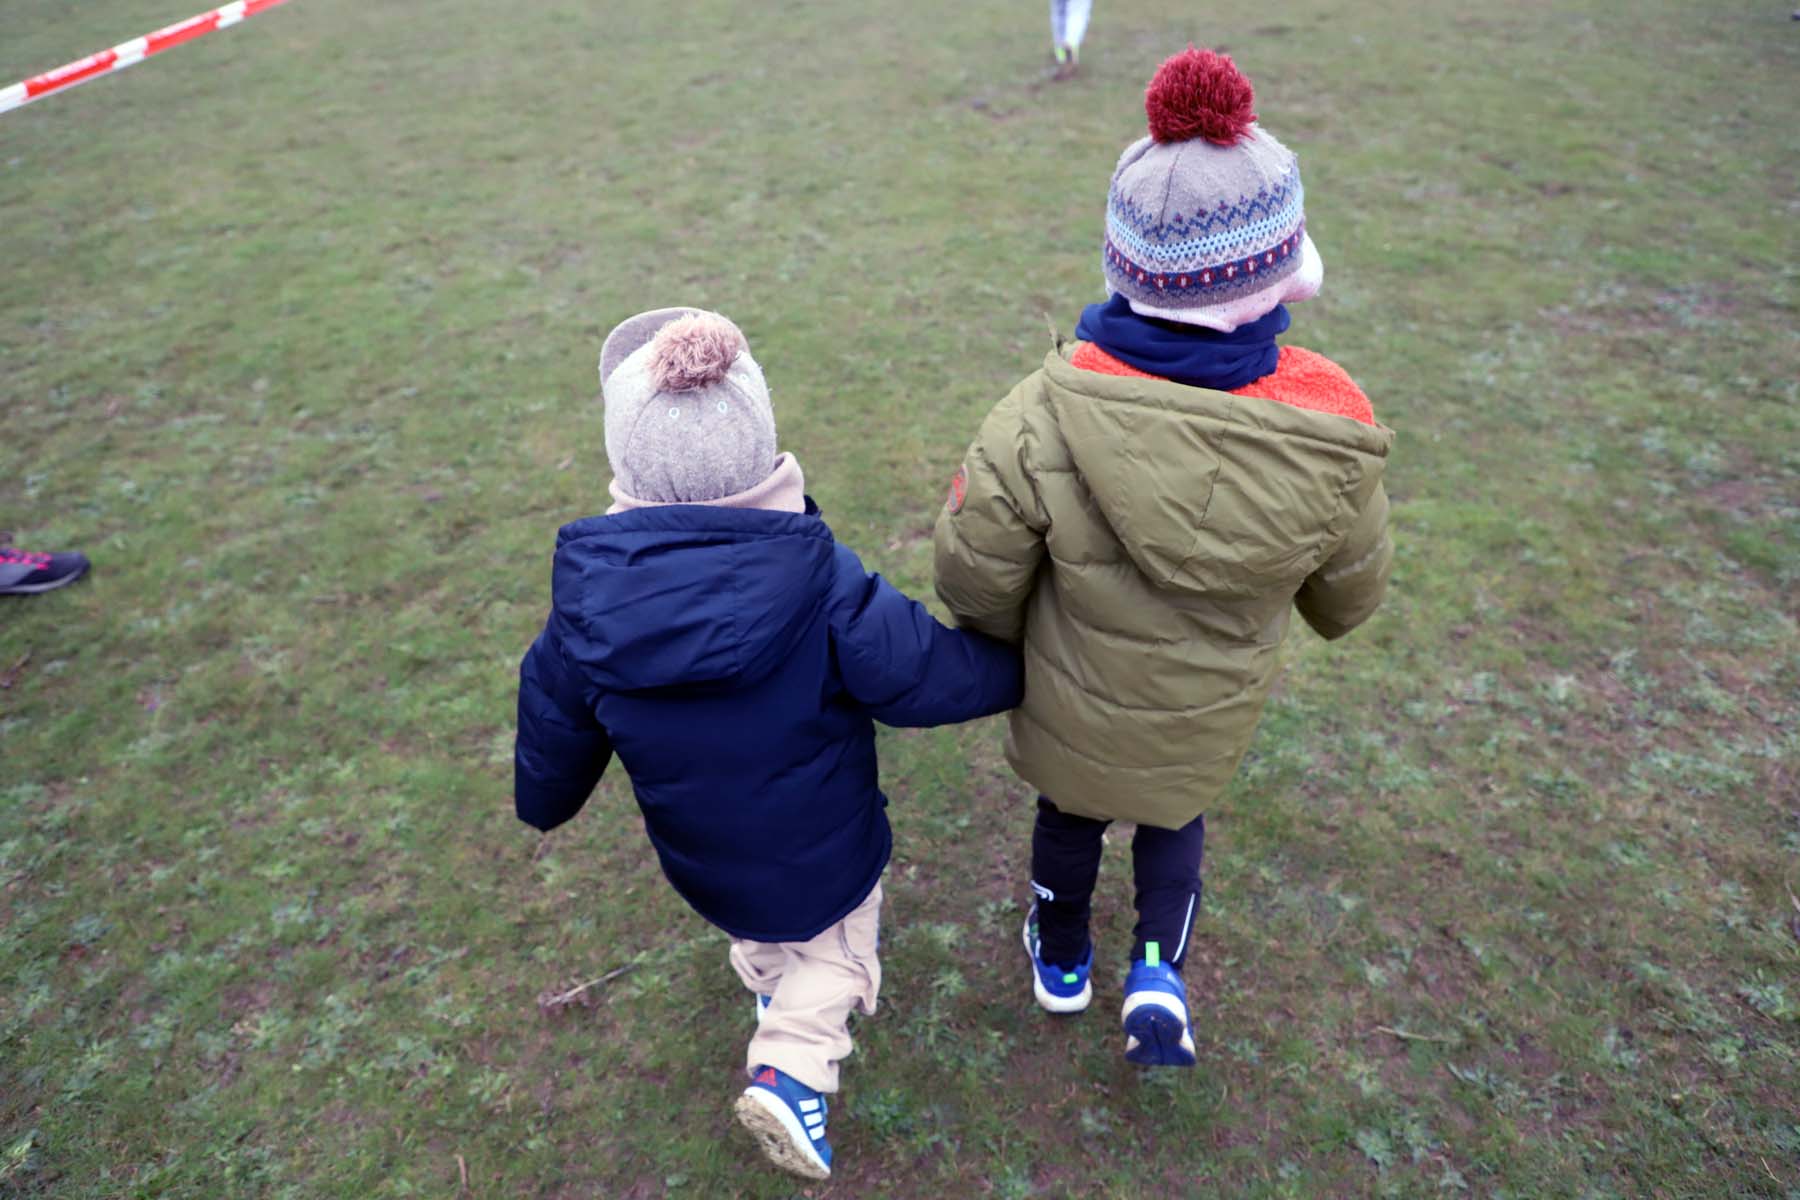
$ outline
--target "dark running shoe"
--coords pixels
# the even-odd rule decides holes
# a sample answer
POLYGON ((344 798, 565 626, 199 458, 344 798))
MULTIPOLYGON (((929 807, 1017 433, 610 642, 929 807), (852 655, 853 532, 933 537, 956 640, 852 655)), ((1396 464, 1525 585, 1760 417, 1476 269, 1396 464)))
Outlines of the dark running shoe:
POLYGON ((1122 1023, 1127 1039, 1125 1056, 1129 1061, 1147 1066, 1193 1067, 1196 1062, 1196 1048, 1191 1036, 1184 983, 1179 973, 1160 961, 1157 942, 1146 943, 1147 958, 1134 962, 1126 978, 1122 1023))
POLYGON ((1045 962, 1041 957, 1037 903, 1035 899, 1028 913, 1023 931, 1024 946, 1032 962, 1034 995, 1041 1008, 1049 1012, 1061 1014, 1081 1012, 1089 1005, 1092 993, 1090 979, 1094 953, 1091 938, 1083 961, 1070 967, 1056 966, 1045 962))
POLYGON ((53 590, 74 582, 88 571, 90 562, 83 554, 76 552, 48 553, 25 551, 10 547, 0 547, 0 595, 17 595, 34 594, 53 590))

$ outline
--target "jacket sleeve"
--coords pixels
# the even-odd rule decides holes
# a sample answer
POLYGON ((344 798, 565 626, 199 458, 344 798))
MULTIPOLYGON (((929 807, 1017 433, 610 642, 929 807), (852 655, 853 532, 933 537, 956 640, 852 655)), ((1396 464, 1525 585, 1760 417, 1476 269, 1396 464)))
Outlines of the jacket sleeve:
POLYGON ((1303 618, 1323 637, 1331 640, 1345 635, 1372 615, 1383 599, 1395 552, 1388 531, 1389 506, 1384 487, 1379 484, 1346 538, 1328 560, 1306 578, 1294 600, 1303 618))
POLYGON ((991 411, 970 447, 934 531, 936 591, 959 625, 1014 643, 1022 639, 1026 603, 1044 553, 1044 532, 1049 526, 1023 462, 1023 384, 991 411))
POLYGON ((867 573, 853 553, 839 546, 838 579, 832 621, 834 648, 843 684, 851 697, 877 720, 889 725, 920 727, 955 723, 1015 708, 1023 695, 1023 668, 1017 649, 978 634, 950 629, 936 621, 923 605, 901 593, 879 575, 867 573))
POLYGON ((548 628, 532 644, 521 663, 517 715, 514 798, 518 818, 544 832, 554 828, 578 813, 598 782, 613 753, 609 737, 586 702, 563 657, 561 643, 548 628))

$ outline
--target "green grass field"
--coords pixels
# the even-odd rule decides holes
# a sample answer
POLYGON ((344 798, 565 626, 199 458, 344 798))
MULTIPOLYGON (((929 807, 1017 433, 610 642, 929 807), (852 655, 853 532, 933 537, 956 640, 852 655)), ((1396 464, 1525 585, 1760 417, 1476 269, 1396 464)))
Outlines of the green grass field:
MULTIPOLYGON (((1078 81, 1051 85, 1043 4, 625 3, 512 8, 458 0, 301 0, 121 74, 0 117, 0 529, 31 548, 87 550, 89 582, 0 608, 0 1197, 109 1197, 1800 1197, 1800 28, 1776 2, 1304 0, 1278 6, 1100 2, 1078 81), (1123 1062, 1115 1021, 1129 921, 1129 856, 1115 845, 1102 878, 1096 1007, 1066 1022, 1033 1007, 1017 945, 1031 804, 999 755, 1000 724, 882 736, 894 825, 882 1011, 861 1024, 832 1127, 838 1175, 807 1190, 766 1168, 729 1116, 752 1012, 714 933, 663 884, 618 772, 575 822, 542 841, 510 813, 514 666, 544 617, 555 528, 607 502, 594 362, 605 330, 639 308, 694 302, 736 317, 768 372, 782 429, 837 535, 910 592, 930 595, 929 523, 977 420, 1097 295, 1104 186, 1156 62, 1190 41, 1228 47, 1255 81, 1265 125, 1300 152, 1327 282, 1288 336, 1347 365, 1400 436, 1390 470, 1400 562, 1384 611, 1341 644, 1295 635, 1286 679, 1210 832, 1208 915, 1190 964, 1201 1068, 1147 1075, 1123 1062), (545 1014, 538 995, 610 974, 580 1005, 545 1014)), ((0 17, 0 85, 187 15, 199 2, 8 0, 0 17)))

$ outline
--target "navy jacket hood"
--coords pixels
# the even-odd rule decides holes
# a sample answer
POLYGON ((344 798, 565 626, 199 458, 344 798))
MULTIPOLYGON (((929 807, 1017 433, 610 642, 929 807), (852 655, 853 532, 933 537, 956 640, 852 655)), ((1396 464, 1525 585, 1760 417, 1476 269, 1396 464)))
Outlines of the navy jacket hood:
POLYGON ((560 530, 552 577, 554 615, 568 654, 597 686, 616 693, 680 687, 727 688, 755 683, 777 668, 813 624, 829 586, 835 545, 816 508, 804 515, 749 510, 701 509, 680 506, 642 510, 574 522, 560 530))

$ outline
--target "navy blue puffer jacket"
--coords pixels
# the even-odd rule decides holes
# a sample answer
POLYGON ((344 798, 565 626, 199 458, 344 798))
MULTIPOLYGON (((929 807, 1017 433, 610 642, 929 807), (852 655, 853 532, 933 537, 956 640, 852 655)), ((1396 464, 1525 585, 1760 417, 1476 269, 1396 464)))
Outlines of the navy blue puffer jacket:
POLYGON ((1022 674, 1017 652, 994 640, 946 628, 838 544, 810 501, 807 514, 680 505, 578 520, 561 529, 553 568, 553 614, 521 663, 514 798, 520 819, 546 831, 579 812, 615 751, 631 778, 649 835, 671 884, 700 914, 735 937, 764 941, 809 940, 864 900, 885 867, 892 840, 878 783, 873 720, 905 727, 952 723, 1013 708, 1021 697, 1022 674))

